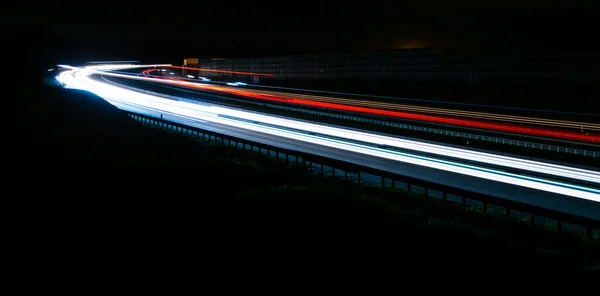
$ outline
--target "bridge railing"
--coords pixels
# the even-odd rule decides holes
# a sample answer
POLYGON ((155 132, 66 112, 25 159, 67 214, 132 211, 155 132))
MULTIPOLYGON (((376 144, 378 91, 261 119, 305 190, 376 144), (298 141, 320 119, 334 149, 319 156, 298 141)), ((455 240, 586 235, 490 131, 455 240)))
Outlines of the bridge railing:
POLYGON ((559 232, 565 230, 583 233, 588 236, 598 236, 600 232, 600 221, 504 199, 418 179, 347 162, 324 157, 318 155, 290 150, 260 143, 237 137, 221 134, 150 116, 126 111, 129 116, 145 125, 151 126, 203 140, 217 142, 240 149, 257 153, 262 153, 291 165, 305 166, 320 175, 326 175, 338 177, 354 182, 356 186, 376 186, 389 189, 404 189, 412 192, 416 191, 427 196, 440 198, 443 203, 452 202, 456 203, 463 209, 476 209, 485 215, 494 214, 526 221, 532 225, 544 225, 559 232), (368 184, 370 182, 379 184, 368 184))
POLYGON ((266 104, 268 107, 305 113, 314 115, 331 117, 346 120, 356 121, 365 123, 369 123, 397 128, 431 133, 468 139, 479 140, 493 143, 526 148, 531 148, 571 154, 585 156, 593 158, 600 157, 600 151, 596 151, 583 149, 571 148, 563 146, 545 144, 529 141, 517 140, 500 137, 481 135, 472 133, 455 131, 429 127, 401 123, 378 119, 369 118, 352 115, 348 115, 321 111, 302 108, 298 108, 271 104, 266 104))

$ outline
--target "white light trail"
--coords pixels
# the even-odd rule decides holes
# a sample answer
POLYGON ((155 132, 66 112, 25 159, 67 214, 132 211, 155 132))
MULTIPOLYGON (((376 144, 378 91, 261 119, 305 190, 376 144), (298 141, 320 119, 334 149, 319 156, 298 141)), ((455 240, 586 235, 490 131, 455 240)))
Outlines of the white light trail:
MULTIPOLYGON (((89 75, 108 66, 96 67, 65 71, 56 78, 68 87, 87 90, 96 94, 112 103, 127 104, 178 114, 191 118, 222 124, 330 147, 378 157, 437 169, 544 191, 556 193, 600 202, 600 191, 594 189, 531 177, 511 174, 504 172, 427 157, 410 155, 343 141, 308 135, 297 132, 269 127, 218 117, 220 114, 273 125, 342 138, 436 154, 536 172, 574 179, 600 183, 600 176, 598 172, 490 154, 395 138, 344 129, 313 124, 219 107, 202 105, 170 100, 121 88, 110 84, 90 79, 89 75)), ((130 65, 112 65, 112 70, 132 67, 130 65)), ((134 65, 138 67, 150 67, 144 66, 134 65)))
POLYGON ((83 69, 92 70, 96 70, 100 71, 105 70, 113 70, 126 69, 139 68, 160 67, 164 67, 171 66, 171 64, 165 64, 143 65, 127 64, 105 65, 91 65, 83 67, 77 67, 68 65, 60 64, 59 63, 58 67, 74 70, 79 70, 83 69))
POLYGON ((283 126, 311 132, 325 134, 347 139, 387 146, 407 149, 416 151, 437 154, 467 160, 472 160, 480 162, 558 176, 583 180, 596 183, 600 183, 600 172, 568 167, 564 166, 517 158, 457 148, 402 139, 333 127, 319 125, 292 120, 250 113, 214 106, 213 108, 217 113, 275 125, 283 126))
MULTIPOLYGON (((210 107, 191 104, 190 108, 201 108, 206 111, 242 118, 249 120, 298 129, 316 133, 332 135, 337 137, 393 147, 407 149, 427 153, 437 154, 460 159, 513 168, 539 173, 574 179, 582 180, 600 184, 600 172, 523 159, 451 147, 378 135, 374 134, 315 124, 246 112, 215 106, 210 107), (205 109, 212 108, 213 110, 205 109)), ((123 74, 109 73, 108 75, 117 77, 147 81, 155 81, 155 79, 146 77, 134 77, 123 74)), ((176 82, 180 84, 196 84, 191 82, 176 82)))

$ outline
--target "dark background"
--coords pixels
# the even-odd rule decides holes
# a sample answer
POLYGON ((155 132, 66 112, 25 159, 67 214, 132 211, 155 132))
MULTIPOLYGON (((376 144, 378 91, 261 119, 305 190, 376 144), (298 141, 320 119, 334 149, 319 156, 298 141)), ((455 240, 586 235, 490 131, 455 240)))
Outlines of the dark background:
POLYGON ((592 1, 519 1, 515 0, 467 1, 422 1, 396 1, 384 4, 371 2, 280 2, 238 1, 229 2, 183 1, 172 4, 162 1, 133 4, 116 1, 86 3, 70 5, 54 1, 20 1, 3 10, 2 30, 13 35, 17 47, 27 46, 30 54, 37 53, 67 61, 105 59, 132 59, 148 61, 180 62, 181 58, 200 56, 224 57, 270 55, 294 53, 425 47, 433 47, 439 51, 451 51, 464 53, 587 50, 597 50, 594 29, 600 5, 592 1))
MULTIPOLYGON (((313 224, 311 230, 326 232, 323 237, 335 240, 331 233, 349 233, 333 248, 323 250, 324 243, 308 231, 302 234, 290 230, 293 224, 279 224, 257 236, 251 223, 247 230, 251 237, 239 237, 226 230, 271 212, 260 204, 251 209, 242 204, 233 213, 225 206, 197 221, 197 197, 188 195, 188 183, 197 182, 202 171, 195 168, 185 171, 180 167, 157 169, 152 161, 133 166, 128 156, 154 146, 137 138, 139 131, 124 129, 107 110, 109 106, 90 105, 103 102, 92 96, 55 90, 36 84, 35 77, 44 73, 31 68, 51 67, 57 63, 80 63, 92 60, 134 59, 146 62, 180 63, 182 58, 200 56, 252 56, 312 52, 402 48, 427 46, 470 53, 535 51, 594 50, 595 39, 594 24, 598 5, 562 1, 530 1, 525 4, 506 0, 481 3, 474 1, 405 1, 387 5, 359 2, 349 8, 349 1, 322 5, 306 2, 277 2, 270 4, 227 2, 217 4, 199 1, 173 4, 163 1, 133 5, 112 1, 89 1, 74 7, 57 1, 14 1, 2 10, 2 26, 6 82, 12 87, 5 99, 17 105, 16 112, 9 105, 9 121, 17 127, 7 129, 19 136, 7 145, 8 185, 14 185, 12 197, 24 205, 10 209, 17 217, 10 226, 30 226, 18 239, 31 262, 46 265, 39 272, 49 279, 61 267, 88 278, 87 268, 110 275, 122 270, 128 281, 134 273, 120 267, 125 263, 144 268, 148 265, 158 266, 166 253, 167 261, 189 262, 190 258, 216 263, 226 270, 225 260, 239 264, 244 257, 257 259, 247 265, 261 270, 267 260, 281 262, 281 257, 291 255, 302 260, 309 256, 331 260, 331 253, 352 266, 362 267, 367 261, 381 263, 379 268, 366 268, 355 273, 363 276, 365 270, 380 271, 409 269, 418 266, 437 271, 443 266, 455 272, 469 266, 478 273, 483 262, 497 270, 498 262, 509 265, 512 252, 502 257, 484 257, 476 252, 478 244, 459 243, 458 236, 441 233, 437 242, 429 244, 420 232, 403 234, 402 245, 413 242, 404 250, 393 249, 388 241, 393 230, 355 225, 324 228, 325 219, 313 224), (151 199, 135 185, 148 185, 148 174, 161 180, 145 188, 157 198, 151 199), (392 252, 399 253, 416 263, 391 264, 392 252), (243 249, 238 246, 259 240, 255 247, 243 249), (477 264, 465 265, 466 252, 477 264), (290 238, 281 242, 282 226, 290 238), (356 260, 361 252, 369 255, 365 261, 356 260), (375 241, 373 228, 384 235, 375 241), (440 261, 443 254, 452 254, 449 261, 440 261), (165 203, 165 197, 182 197, 165 203), (422 245, 429 245, 434 250, 423 250, 422 245), (235 219, 238 212, 249 214, 235 219), (455 247, 464 253, 452 253, 455 247), (181 175, 161 173, 176 171, 181 175), (198 223, 204 227, 198 234, 198 223), (182 256, 173 261, 172 255, 182 256), (97 136, 100 130, 105 138, 97 136)), ((171 148, 154 147, 157 155, 192 155, 179 147, 165 145, 171 148)), ((541 270, 547 266, 525 262, 524 268, 512 268, 510 272, 541 270)), ((203 184, 194 184, 197 189, 217 187, 211 179, 203 184)), ((297 203, 286 206, 274 203, 275 207, 298 208, 297 203)), ((303 211, 297 216, 314 217, 314 213, 303 211)), ((331 215, 328 219, 342 220, 343 216, 331 215)), ((307 229, 307 225, 296 225, 296 229, 307 229)), ((496 254, 491 248, 480 251, 496 254)))

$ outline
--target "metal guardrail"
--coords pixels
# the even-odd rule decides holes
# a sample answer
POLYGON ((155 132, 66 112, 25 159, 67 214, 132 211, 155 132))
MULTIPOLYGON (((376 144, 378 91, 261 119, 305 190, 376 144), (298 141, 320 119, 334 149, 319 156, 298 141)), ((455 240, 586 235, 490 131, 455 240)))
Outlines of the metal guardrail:
POLYGON ((232 136, 216 133, 150 116, 128 111, 124 111, 132 118, 144 124, 196 138, 220 143, 256 153, 264 153, 284 162, 288 165, 299 165, 308 167, 323 175, 328 174, 348 180, 355 180, 356 186, 361 186, 363 176, 369 175, 380 179, 380 184, 382 188, 394 189, 402 187, 411 192, 416 186, 422 189, 421 193, 427 196, 438 197, 444 202, 458 202, 463 210, 468 206, 480 209, 483 214, 500 213, 509 218, 527 219, 531 225, 538 225, 540 221, 559 232, 565 229, 584 232, 588 236, 598 236, 600 232, 600 221, 512 201, 426 181, 411 177, 404 176, 343 161, 328 158, 317 155, 276 147, 232 136), (478 206, 472 206, 475 201, 478 206))
MULTIPOLYGON (((299 108, 261 102, 251 101, 244 101, 244 103, 248 103, 265 107, 314 115, 323 116, 339 119, 380 125, 403 129, 433 133, 443 135, 490 142, 490 143, 501 144, 526 148, 532 148, 537 149, 577 155, 594 158, 600 158, 600 151, 586 150, 554 145, 542 144, 528 141, 524 141, 505 138, 481 135, 470 133, 447 130, 394 122, 376 119, 367 118, 327 112, 314 110, 305 108, 299 108)), ((181 97, 171 96, 166 94, 154 92, 121 84, 106 80, 111 83, 136 91, 164 97, 180 101, 181 97)), ((208 93, 207 95, 220 96, 208 93)))
POLYGON ((421 131, 456 137, 460 137, 468 139, 480 140, 495 143, 527 148, 535 148, 543 150, 553 151, 573 154, 577 155, 588 156, 593 158, 600 157, 600 151, 596 151, 571 148, 554 145, 542 144, 533 142, 516 140, 498 137, 480 135, 469 133, 445 130, 441 129, 406 124, 374 119, 352 116, 326 112, 269 104, 270 107, 322 116, 326 116, 341 119, 381 125, 411 130, 421 131))

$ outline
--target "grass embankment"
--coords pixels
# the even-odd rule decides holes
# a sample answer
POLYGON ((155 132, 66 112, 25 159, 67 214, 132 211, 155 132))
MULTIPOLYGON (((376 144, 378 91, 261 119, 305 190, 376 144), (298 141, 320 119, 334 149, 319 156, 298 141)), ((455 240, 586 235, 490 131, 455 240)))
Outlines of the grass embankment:
POLYGON ((140 125, 97 97, 85 93, 43 88, 41 101, 30 103, 19 130, 22 144, 16 156, 20 161, 14 169, 21 177, 24 192, 31 195, 27 210, 28 221, 48 249, 61 253, 67 243, 81 246, 76 250, 69 249, 69 256, 96 254, 100 258, 123 255, 118 250, 125 248, 143 256, 153 256, 156 252, 217 254, 229 262, 260 257, 262 262, 276 260, 283 264, 334 261, 336 266, 380 266, 384 270, 422 268, 435 270, 502 269, 531 272, 566 271, 588 268, 598 261, 598 241, 562 234, 556 234, 510 221, 459 210, 424 197, 399 191, 393 194, 379 189, 357 189, 343 181, 316 177, 303 168, 291 168, 258 154, 245 152, 213 143, 209 144, 140 125))

